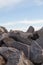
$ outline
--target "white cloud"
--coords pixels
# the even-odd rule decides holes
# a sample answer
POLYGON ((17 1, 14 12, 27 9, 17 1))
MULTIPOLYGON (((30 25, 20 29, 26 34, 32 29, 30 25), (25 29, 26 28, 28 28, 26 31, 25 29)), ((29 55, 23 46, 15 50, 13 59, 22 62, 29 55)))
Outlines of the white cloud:
POLYGON ((30 24, 34 24, 43 23, 43 20, 34 20, 32 21, 26 20, 18 22, 21 23, 30 24))
POLYGON ((43 4, 43 0, 0 0, 0 8, 8 7, 11 6, 9 7, 14 6, 22 2, 24 5, 28 3, 29 4, 30 3, 31 4, 35 4, 36 3, 38 5, 42 5, 43 4))
POLYGON ((24 0, 0 0, 0 8, 6 7, 9 6, 16 5, 24 0))
POLYGON ((32 4, 32 2, 37 4, 38 5, 42 5, 43 4, 43 0, 0 0, 0 8, 8 7, 14 5, 16 5, 22 2, 24 4, 25 2, 25 4, 27 3, 30 4, 28 3, 32 4))
POLYGON ((20 21, 5 21, 8 23, 3 23, 3 25, 11 25, 20 24, 18 23, 23 24, 38 24, 43 23, 43 20, 24 20, 20 21))

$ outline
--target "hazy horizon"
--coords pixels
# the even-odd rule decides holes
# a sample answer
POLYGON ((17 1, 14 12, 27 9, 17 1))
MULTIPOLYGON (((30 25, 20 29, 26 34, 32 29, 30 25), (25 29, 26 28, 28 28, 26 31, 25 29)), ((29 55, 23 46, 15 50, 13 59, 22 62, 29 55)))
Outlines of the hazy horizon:
POLYGON ((32 26, 36 29, 35 30, 41 29, 39 28, 43 27, 43 0, 0 0, 0 26, 4 26, 5 27, 9 30, 11 29, 16 30, 21 30, 25 31, 30 27, 28 26, 32 26))

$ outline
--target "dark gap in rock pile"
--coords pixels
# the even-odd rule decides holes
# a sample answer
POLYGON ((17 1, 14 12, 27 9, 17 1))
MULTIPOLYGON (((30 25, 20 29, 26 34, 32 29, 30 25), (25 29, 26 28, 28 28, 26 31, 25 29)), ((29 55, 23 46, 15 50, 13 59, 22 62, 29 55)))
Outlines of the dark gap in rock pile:
POLYGON ((33 35, 34 36, 30 38, 33 40, 37 40, 39 37, 39 36, 37 32, 34 32, 33 35))

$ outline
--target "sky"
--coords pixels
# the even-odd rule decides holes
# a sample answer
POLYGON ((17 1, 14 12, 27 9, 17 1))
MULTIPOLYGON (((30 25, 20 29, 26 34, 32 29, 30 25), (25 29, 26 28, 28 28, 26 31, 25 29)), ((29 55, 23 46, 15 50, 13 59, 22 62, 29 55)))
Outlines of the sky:
POLYGON ((0 26, 4 26, 5 27, 9 30, 13 29, 14 30, 21 30, 25 31, 30 27, 28 26, 32 26, 36 29, 35 30, 41 29, 39 28, 43 27, 43 0, 0 0, 0 26))

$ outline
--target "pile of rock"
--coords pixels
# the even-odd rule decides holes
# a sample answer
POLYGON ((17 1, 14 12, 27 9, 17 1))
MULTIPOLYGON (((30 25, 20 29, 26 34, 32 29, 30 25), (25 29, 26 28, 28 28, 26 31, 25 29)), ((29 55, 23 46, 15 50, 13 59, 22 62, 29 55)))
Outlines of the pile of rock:
POLYGON ((43 65, 43 28, 39 29, 41 30, 35 31, 33 27, 31 25, 29 28, 26 32, 15 30, 11 30, 8 32, 4 27, 0 26, 0 65, 43 65))

